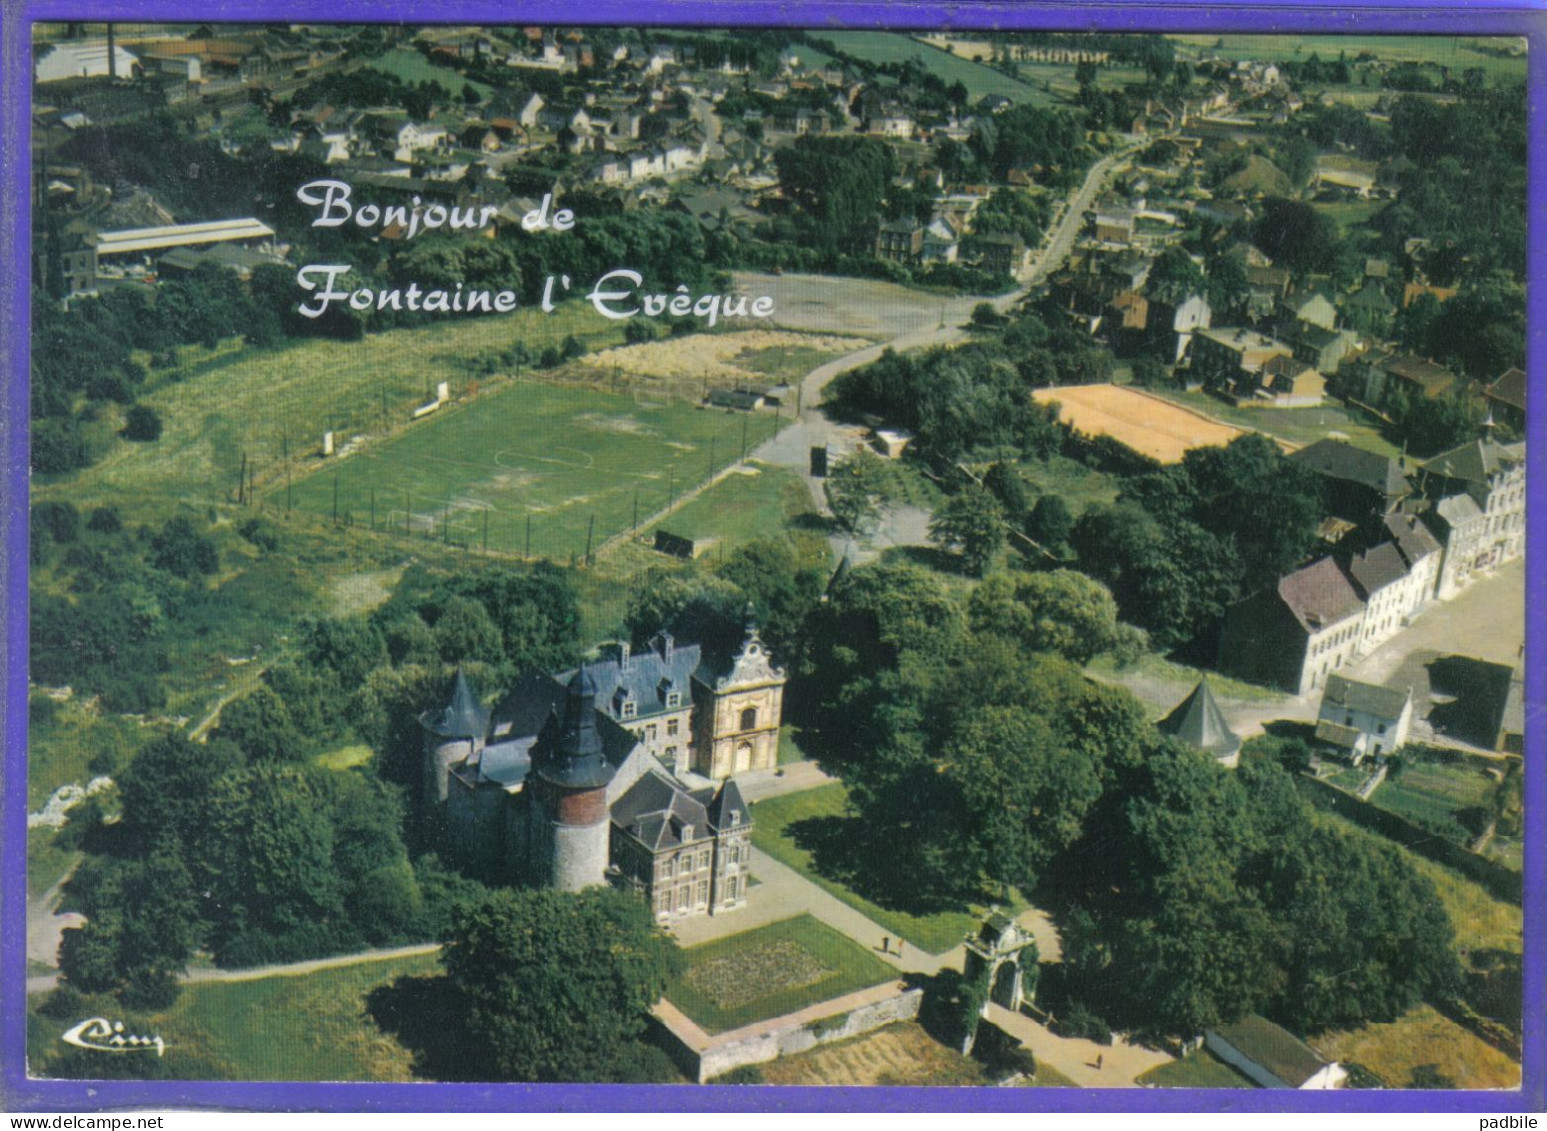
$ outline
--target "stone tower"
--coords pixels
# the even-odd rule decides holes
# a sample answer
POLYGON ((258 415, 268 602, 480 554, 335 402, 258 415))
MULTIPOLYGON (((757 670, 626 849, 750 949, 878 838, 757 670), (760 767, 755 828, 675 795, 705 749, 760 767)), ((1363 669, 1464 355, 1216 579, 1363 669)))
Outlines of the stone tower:
POLYGON ((488 714, 480 705, 461 668, 456 673, 449 702, 443 709, 427 711, 419 717, 424 739, 423 784, 425 803, 432 809, 445 804, 448 794, 448 774, 452 767, 465 762, 476 762, 483 749, 487 732, 488 714))
POLYGON ((527 782, 531 806, 528 816, 528 875, 534 884, 572 892, 605 883, 610 857, 610 819, 606 792, 615 768, 607 762, 597 724, 595 682, 583 666, 568 683, 562 719, 553 714, 532 747, 532 770, 527 782))

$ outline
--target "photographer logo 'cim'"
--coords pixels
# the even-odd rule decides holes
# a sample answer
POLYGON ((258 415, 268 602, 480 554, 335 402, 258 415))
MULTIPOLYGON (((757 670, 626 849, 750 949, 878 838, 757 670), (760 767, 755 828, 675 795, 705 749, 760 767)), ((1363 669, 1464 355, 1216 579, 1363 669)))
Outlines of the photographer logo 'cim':
POLYGON ((160 1036, 140 1036, 123 1032, 125 1028, 123 1021, 110 1022, 102 1018, 91 1018, 77 1024, 63 1034, 60 1040, 78 1047, 110 1053, 122 1053, 155 1050, 159 1056, 164 1056, 165 1044, 160 1036))

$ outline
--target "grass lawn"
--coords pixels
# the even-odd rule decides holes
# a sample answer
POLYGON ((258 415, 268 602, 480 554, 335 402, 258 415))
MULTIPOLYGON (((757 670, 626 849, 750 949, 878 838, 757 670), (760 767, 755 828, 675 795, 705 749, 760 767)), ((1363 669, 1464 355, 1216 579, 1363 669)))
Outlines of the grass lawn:
MULTIPOLYGON (((416 535, 480 547, 486 530, 489 549, 525 553, 529 518, 532 555, 559 561, 582 556, 589 541, 594 551, 610 536, 628 528, 637 512, 642 518, 738 458, 744 439, 752 446, 779 425, 776 418, 733 416, 680 403, 666 404, 579 387, 523 379, 437 414, 381 443, 369 446, 294 486, 294 507, 323 517, 331 514, 336 489, 339 513, 368 524, 374 496, 378 526, 410 527, 416 535)), ((268 502, 282 505, 287 491, 282 485, 271 490, 268 502)))
POLYGON ((194 1045, 208 1053, 225 1078, 241 1080, 346 1080, 405 1081, 411 1079, 408 1051, 376 1027, 364 1014, 366 993, 400 976, 430 974, 440 970, 434 954, 364 963, 292 977, 274 977, 248 982, 194 984, 187 986, 173 1008, 151 1019, 168 1044, 194 1045))
MULTIPOLYGON (((148 497, 197 505, 234 500, 244 454, 260 491, 284 488, 287 452, 291 477, 298 480, 318 464, 323 431, 333 429, 342 444, 352 435, 376 436, 405 427, 413 408, 431 399, 436 382, 449 381, 453 398, 465 395, 473 380, 465 359, 506 349, 521 341, 536 353, 572 334, 592 349, 621 341, 621 331, 587 306, 569 302, 547 315, 533 308, 502 316, 464 319, 371 335, 359 342, 301 339, 271 350, 230 349, 228 342, 210 361, 193 361, 172 378, 155 374, 141 400, 162 416, 163 436, 153 444, 118 443, 98 463, 76 475, 34 484, 34 500, 56 498, 136 506, 148 497)), ((479 379, 485 389, 503 382, 494 377, 479 379)))
MULTIPOLYGON (((1159 680, 1174 684, 1179 690, 1167 711, 1189 693, 1199 680, 1206 674, 1215 697, 1265 703, 1279 700, 1283 695, 1278 691, 1172 661, 1157 653, 1146 652, 1133 664, 1126 668, 1118 668, 1109 653, 1094 658, 1086 667, 1089 672, 1110 682, 1137 683, 1159 680)), ((1140 694, 1136 686, 1130 689, 1140 694)))
POLYGON ((1182 1058, 1152 1069, 1136 1078, 1136 1083, 1148 1087, 1168 1088, 1255 1089, 1258 1085, 1206 1049, 1199 1049, 1182 1058))
POLYGON ((1363 415, 1332 404, 1314 408, 1240 408, 1229 405, 1207 394, 1176 389, 1156 389, 1150 391, 1166 400, 1201 412, 1225 423, 1261 432, 1300 448, 1327 437, 1342 438, 1354 446, 1396 459, 1400 453, 1363 415))
POLYGON ((1456 811, 1469 808, 1491 809, 1498 782, 1477 767, 1465 764, 1449 765, 1436 762, 1418 762, 1406 766, 1393 778, 1388 778, 1370 797, 1371 804, 1428 827, 1445 828, 1447 838, 1466 846, 1473 838, 1473 833, 1456 820, 1456 811))
MULTIPOLYGON (((648 537, 657 528, 710 545, 710 551, 717 559, 749 541, 778 536, 797 515, 814 512, 810 493, 800 475, 788 469, 751 461, 641 533, 648 537)), ((772 417, 743 417, 765 434, 774 422, 772 417)))
MULTIPOLYGON (((926 914, 915 914, 883 907, 817 870, 812 851, 798 843, 790 827, 806 820, 845 817, 847 790, 843 784, 837 783, 754 802, 753 844, 776 859, 793 868, 842 901, 915 946, 933 954, 945 953, 960 943, 965 935, 980 924, 983 907, 965 907, 926 914)), ((1021 909, 1012 905, 1011 914, 1021 909)))
POLYGON ((685 950, 687 965, 684 973, 670 984, 665 996, 684 1013, 710 1033, 726 1032, 760 1020, 781 1016, 842 995, 894 980, 898 976, 893 968, 846 937, 808 915, 803 915, 685 950))
POLYGON ((1520 1064, 1426 1005, 1416 1008, 1394 1022, 1370 1024, 1351 1030, 1329 1032, 1310 1038, 1308 1042, 1321 1054, 1344 1063, 1357 1063, 1373 1071, 1391 1088, 1410 1087, 1414 1068, 1431 1064, 1463 1089, 1517 1088, 1521 1080, 1520 1064))
POLYGON ((1054 456, 1046 460, 1023 460, 1016 465, 1029 490, 1039 496, 1049 494, 1060 496, 1072 514, 1076 518, 1092 505, 1109 505, 1115 502, 1120 489, 1120 480, 1115 476, 1096 470, 1063 456, 1054 456))

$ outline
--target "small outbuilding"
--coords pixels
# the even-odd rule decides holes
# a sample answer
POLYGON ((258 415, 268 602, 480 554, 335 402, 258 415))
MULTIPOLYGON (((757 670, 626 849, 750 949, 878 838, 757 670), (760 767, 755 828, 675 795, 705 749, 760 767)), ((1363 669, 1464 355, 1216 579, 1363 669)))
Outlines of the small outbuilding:
POLYGON ((1308 1090, 1328 1090, 1342 1087, 1348 1076, 1347 1071, 1335 1061, 1328 1062, 1302 1041, 1278 1025, 1257 1015, 1249 1015, 1236 1022, 1207 1030, 1204 1043, 1211 1052, 1265 1088, 1308 1090))

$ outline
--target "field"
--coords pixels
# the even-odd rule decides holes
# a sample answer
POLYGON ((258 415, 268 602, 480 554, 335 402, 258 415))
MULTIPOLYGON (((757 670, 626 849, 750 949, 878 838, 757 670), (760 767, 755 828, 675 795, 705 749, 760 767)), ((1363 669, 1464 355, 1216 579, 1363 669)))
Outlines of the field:
POLYGON ((841 821, 845 815, 847 789, 840 783, 762 800, 755 804, 754 844, 772 857, 793 868, 825 890, 910 943, 932 954, 941 954, 960 944, 965 934, 979 926, 983 908, 969 907, 918 914, 884 907, 854 891, 850 887, 818 871, 812 849, 805 844, 799 824, 841 821))
POLYGON ((1323 60, 1337 59, 1344 52, 1351 63, 1365 51, 1390 63, 1412 62, 1441 64, 1458 75, 1470 66, 1484 69, 1491 83, 1525 80, 1527 63, 1523 41, 1506 37, 1472 37, 1399 35, 1377 36, 1173 35, 1167 38, 1188 47, 1194 56, 1215 55, 1227 59, 1258 59, 1269 61, 1304 59, 1316 52, 1323 60), (1518 47, 1520 54, 1509 53, 1518 47))
POLYGON ((979 1086, 988 1083, 979 1064, 932 1039, 918 1023, 898 1023, 843 1042, 823 1046, 760 1066, 765 1083, 788 1086, 863 1086, 882 1085, 905 1086, 979 1086))
POLYGON ((1465 764, 1449 765, 1435 762, 1417 762, 1405 766, 1394 778, 1389 777, 1369 799, 1375 806, 1426 826, 1445 829, 1447 838, 1465 846, 1475 835, 1455 818, 1459 810, 1473 808, 1491 811, 1498 782, 1477 766, 1465 764))
POLYGON ((1163 1088, 1254 1089, 1258 1085, 1206 1049, 1198 1049, 1181 1059, 1164 1064, 1137 1077, 1135 1082, 1143 1086, 1163 1088))
POLYGON ((435 81, 459 98, 466 84, 477 90, 481 98, 487 98, 493 89, 486 84, 468 79, 453 69, 432 63, 416 50, 399 47, 370 62, 371 67, 397 76, 405 81, 416 85, 428 81, 435 81))
POLYGON ((791 470, 749 460, 745 467, 737 469, 643 533, 646 538, 658 527, 706 546, 715 557, 722 557, 738 545, 761 538, 777 537, 795 516, 813 511, 811 495, 800 475, 791 470))
MULTIPOLYGON (((381 444, 370 445, 294 486, 294 506, 316 515, 331 515, 336 490, 338 515, 367 524, 374 505, 378 525, 475 546, 482 546, 486 527, 488 548, 525 553, 530 519, 531 555, 559 560, 578 556, 657 510, 716 471, 736 461, 743 450, 766 439, 780 422, 772 415, 733 414, 535 381, 517 381, 465 405, 443 411, 381 444)), ((283 486, 272 489, 267 502, 283 505, 287 492, 283 486)))
POLYGON ((1393 1022, 1369 1024, 1354 1030, 1324 1033, 1307 1041, 1321 1054, 1344 1063, 1358 1063, 1376 1073, 1391 1089, 1411 1086, 1414 1070, 1425 1065, 1433 1066, 1462 1089, 1493 1089, 1518 1087, 1521 1079, 1520 1066, 1501 1052, 1427 1006, 1420 1006, 1393 1022))
POLYGON ((1060 419, 1085 435, 1107 435, 1146 456, 1164 463, 1179 462, 1186 451, 1199 447, 1224 446, 1244 430, 1208 419, 1194 411, 1174 405, 1154 395, 1119 386, 1104 384, 1037 389, 1032 396, 1039 403, 1055 402, 1060 406, 1060 419))
POLYGON ((898 63, 914 59, 948 84, 961 81, 974 101, 990 94, 998 94, 1018 103, 1046 105, 1053 101, 1046 93, 1001 73, 986 65, 957 56, 902 33, 875 31, 842 31, 815 29, 812 34, 821 39, 831 40, 841 51, 879 63, 898 63))
MULTIPOLYGON (((56 498, 137 505, 149 498, 198 504, 234 500, 244 455, 260 486, 283 485, 286 454, 295 475, 316 464, 324 430, 334 429, 341 444, 358 433, 374 437, 407 424, 413 408, 431 399, 437 382, 448 381, 454 398, 468 393, 472 376, 465 359, 506 350, 520 342, 536 352, 574 335, 591 349, 618 343, 622 331, 589 308, 571 302, 544 316, 538 309, 371 335, 359 342, 304 340, 269 350, 185 350, 181 369, 151 379, 151 390, 139 399, 161 415, 164 433, 156 444, 119 444, 96 465, 60 483, 35 484, 34 501, 56 498)), ((498 378, 483 378, 485 388, 498 378)))
POLYGON ((791 1013, 811 1005, 896 979, 896 973, 890 966, 838 932, 806 914, 685 950, 687 966, 683 974, 669 985, 665 997, 710 1034, 736 1029, 754 1022, 791 1013))

